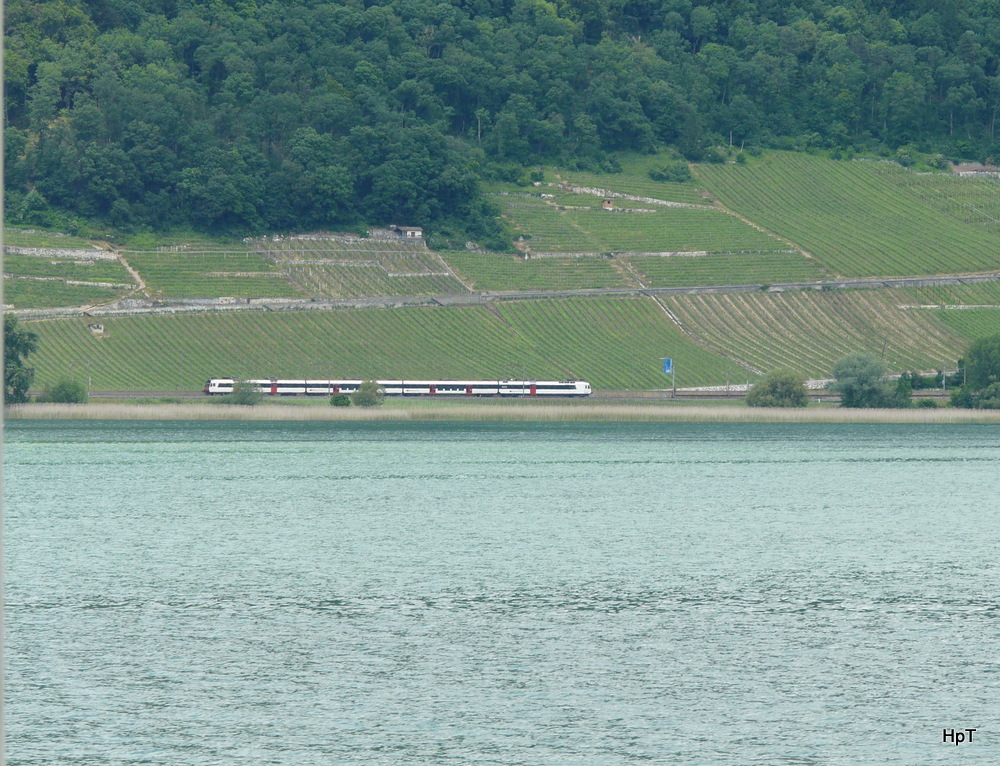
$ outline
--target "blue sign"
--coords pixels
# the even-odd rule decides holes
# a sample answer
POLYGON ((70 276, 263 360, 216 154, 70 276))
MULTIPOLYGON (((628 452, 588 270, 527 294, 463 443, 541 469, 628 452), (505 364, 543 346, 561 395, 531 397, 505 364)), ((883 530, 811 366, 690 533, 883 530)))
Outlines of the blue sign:
POLYGON ((671 374, 673 369, 672 364, 672 358, 667 358, 663 360, 663 370, 664 374, 671 374))

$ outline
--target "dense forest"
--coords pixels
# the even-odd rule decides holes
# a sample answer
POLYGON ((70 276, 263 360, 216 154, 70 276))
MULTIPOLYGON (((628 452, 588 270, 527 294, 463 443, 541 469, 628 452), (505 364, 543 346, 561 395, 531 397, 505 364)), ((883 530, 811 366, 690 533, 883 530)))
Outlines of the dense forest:
POLYGON ((495 210, 478 193, 480 178, 518 179, 532 163, 553 161, 574 167, 614 169, 613 150, 651 151, 670 145, 690 161, 719 159, 718 147, 761 146, 893 153, 918 151, 981 160, 1000 155, 996 124, 1000 101, 1000 0, 449 0, 9 0, 6 4, 6 177, 9 220, 29 224, 99 222, 121 230, 181 226, 236 233, 396 222, 455 232, 498 245, 505 236, 495 210))

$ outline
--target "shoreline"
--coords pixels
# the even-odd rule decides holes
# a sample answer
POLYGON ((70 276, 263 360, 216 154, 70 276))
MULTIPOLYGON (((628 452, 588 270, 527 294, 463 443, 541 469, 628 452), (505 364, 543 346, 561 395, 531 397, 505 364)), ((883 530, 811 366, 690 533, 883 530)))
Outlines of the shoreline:
POLYGON ((727 405, 678 405, 620 403, 542 404, 513 405, 508 403, 480 406, 466 404, 432 407, 425 406, 413 407, 345 408, 267 404, 248 406, 201 403, 141 403, 33 404, 6 406, 3 417, 9 420, 148 420, 336 422, 691 422, 770 423, 1000 424, 1000 410, 970 410, 949 408, 923 409, 850 409, 816 406, 801 408, 755 408, 727 405))

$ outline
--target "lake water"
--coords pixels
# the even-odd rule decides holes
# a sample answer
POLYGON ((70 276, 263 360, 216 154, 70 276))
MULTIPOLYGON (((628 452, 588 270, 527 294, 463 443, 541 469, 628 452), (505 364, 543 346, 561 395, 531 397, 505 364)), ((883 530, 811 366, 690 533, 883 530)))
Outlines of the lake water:
POLYGON ((17 764, 307 766, 334 764, 992 764, 1000 762, 1000 432, 997 426, 618 424, 285 424, 13 422, 6 427, 6 499, 9 763, 17 764), (972 744, 943 744, 942 730, 977 728, 972 744))

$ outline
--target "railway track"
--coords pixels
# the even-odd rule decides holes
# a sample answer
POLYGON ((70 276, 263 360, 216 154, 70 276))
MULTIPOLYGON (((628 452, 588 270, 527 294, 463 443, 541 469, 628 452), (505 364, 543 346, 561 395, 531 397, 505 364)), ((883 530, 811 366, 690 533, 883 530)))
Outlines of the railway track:
MULTIPOLYGON (((679 389, 675 394, 668 390, 632 391, 609 390, 605 391, 594 391, 586 400, 631 402, 638 401, 661 401, 682 400, 737 401, 745 398, 746 392, 741 390, 719 391, 687 390, 679 389)), ((95 390, 90 392, 90 399, 161 399, 208 400, 213 399, 199 390, 145 391, 95 390)), ((951 392, 939 389, 924 389, 913 392, 912 396, 914 400, 927 398, 939 400, 947 400, 951 392)), ((810 398, 816 401, 837 401, 839 397, 820 389, 810 391, 810 398)), ((32 396, 36 396, 42 392, 30 392, 32 396)))

